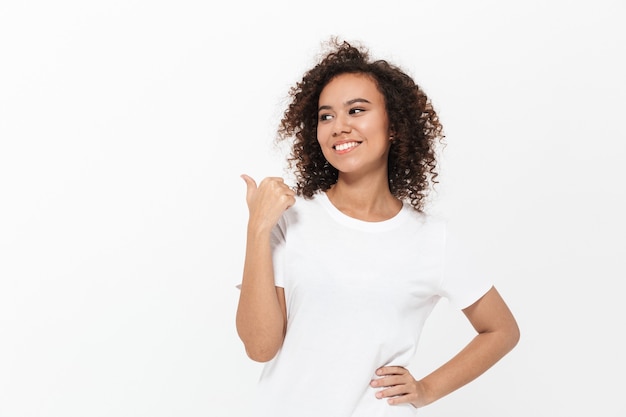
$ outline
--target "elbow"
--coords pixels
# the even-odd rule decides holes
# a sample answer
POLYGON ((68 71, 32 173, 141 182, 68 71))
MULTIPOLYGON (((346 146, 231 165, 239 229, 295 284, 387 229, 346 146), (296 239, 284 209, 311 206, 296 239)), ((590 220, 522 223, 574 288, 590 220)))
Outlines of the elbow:
POLYGON ((519 328, 516 324, 514 338, 514 342, 512 347, 515 347, 518 343, 521 337, 521 333, 519 328))
POLYGON ((518 345, 521 335, 521 333, 519 327, 516 322, 513 322, 509 327, 506 340, 507 340, 507 350, 510 351, 518 345))
POLYGON ((279 349, 275 348, 267 347, 256 347, 246 346, 246 353, 248 357, 252 360, 256 362, 265 363, 263 362, 268 362, 274 358, 278 352, 279 349))
POLYGON ((268 362, 274 358, 282 346, 283 337, 268 337, 268 335, 250 334, 240 331, 239 336, 244 346, 246 354, 249 358, 256 362, 268 362))

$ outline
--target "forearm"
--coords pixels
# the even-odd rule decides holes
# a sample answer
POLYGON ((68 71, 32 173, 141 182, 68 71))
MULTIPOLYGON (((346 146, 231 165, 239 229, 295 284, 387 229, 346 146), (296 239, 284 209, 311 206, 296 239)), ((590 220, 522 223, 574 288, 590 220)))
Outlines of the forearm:
POLYGON ((269 233, 249 230, 245 258, 244 268, 236 319, 237 330, 249 356, 254 360, 263 362, 269 360, 276 354, 282 343, 284 335, 285 320, 282 308, 279 302, 274 282, 274 278, 269 233))
POLYGON ((429 404, 445 396, 467 384, 485 372, 510 351, 516 345, 519 335, 516 327, 505 331, 484 332, 479 334, 461 351, 449 361, 435 371, 423 378, 420 382, 424 387, 426 394, 422 399, 420 406, 429 404))

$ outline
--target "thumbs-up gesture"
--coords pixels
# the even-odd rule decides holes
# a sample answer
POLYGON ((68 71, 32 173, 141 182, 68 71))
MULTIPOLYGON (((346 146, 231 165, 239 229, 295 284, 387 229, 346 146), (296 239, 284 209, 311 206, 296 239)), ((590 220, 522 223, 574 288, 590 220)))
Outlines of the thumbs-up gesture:
POLYGON ((258 186, 253 178, 245 174, 241 176, 246 183, 247 188, 246 195, 246 200, 249 211, 249 221, 248 226, 254 230, 263 230, 267 231, 271 230, 278 221, 283 212, 295 203, 295 192, 285 184, 283 179, 279 177, 268 177, 262 180, 258 186))

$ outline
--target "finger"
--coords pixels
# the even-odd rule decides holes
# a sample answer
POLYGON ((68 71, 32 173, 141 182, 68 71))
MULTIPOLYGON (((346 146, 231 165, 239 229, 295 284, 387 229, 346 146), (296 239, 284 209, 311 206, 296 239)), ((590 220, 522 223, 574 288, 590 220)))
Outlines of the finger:
POLYGON ((405 394, 398 395, 387 399, 387 403, 390 405, 395 405, 404 404, 408 403, 413 404, 414 407, 417 407, 414 402, 418 399, 417 395, 413 393, 407 393, 405 394))
POLYGON ((387 398, 396 397, 409 394, 408 388, 404 385, 400 385, 392 387, 381 390, 376 393, 376 397, 380 399, 383 398, 387 398))
POLYGON ((376 393, 376 398, 381 399, 386 398, 389 405, 395 405, 405 403, 411 403, 414 405, 416 404, 412 403, 418 399, 418 395, 416 392, 412 391, 410 386, 406 385, 400 385, 382 390, 376 393))
POLYGON ((376 387, 391 387, 404 384, 411 381, 405 376, 401 375, 391 375, 393 376, 388 376, 372 380, 371 386, 376 387))
POLYGON ((396 366, 386 366, 380 368, 376 370, 376 375, 380 376, 387 375, 402 375, 407 373, 408 372, 405 368, 396 366))
POLYGON ((265 177, 259 184, 258 189, 268 189, 272 191, 276 197, 280 197, 280 201, 286 202, 285 209, 291 207, 295 202, 295 191, 287 185, 282 177, 265 177), (287 199, 283 199, 286 195, 287 199))
POLYGON ((246 174, 242 174, 241 177, 245 182, 247 187, 246 192, 246 200, 249 204, 252 196, 257 189, 257 185, 254 179, 246 174))

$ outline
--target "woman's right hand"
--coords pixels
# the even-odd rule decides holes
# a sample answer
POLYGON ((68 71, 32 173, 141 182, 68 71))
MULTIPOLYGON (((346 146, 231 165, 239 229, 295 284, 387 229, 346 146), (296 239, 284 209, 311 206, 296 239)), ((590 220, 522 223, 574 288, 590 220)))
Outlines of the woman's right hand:
POLYGON ((279 177, 268 177, 262 180, 258 186, 253 178, 244 174, 241 176, 246 183, 247 188, 246 195, 246 200, 249 211, 249 227, 258 230, 271 230, 278 221, 283 212, 295 203, 295 192, 285 184, 283 179, 279 177))

